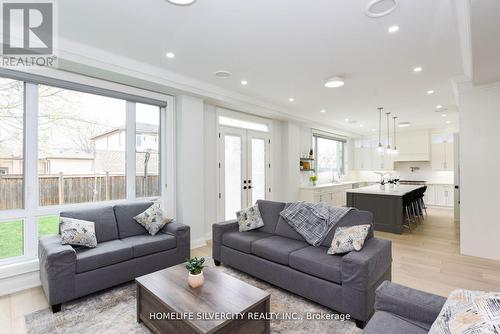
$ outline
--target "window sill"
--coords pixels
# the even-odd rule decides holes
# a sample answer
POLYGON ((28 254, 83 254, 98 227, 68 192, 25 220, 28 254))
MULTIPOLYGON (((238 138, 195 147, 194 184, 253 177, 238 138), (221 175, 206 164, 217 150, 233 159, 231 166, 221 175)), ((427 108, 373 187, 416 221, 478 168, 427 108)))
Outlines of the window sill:
POLYGON ((0 279, 4 279, 24 274, 39 271, 39 259, 19 259, 17 262, 0 265, 0 279))

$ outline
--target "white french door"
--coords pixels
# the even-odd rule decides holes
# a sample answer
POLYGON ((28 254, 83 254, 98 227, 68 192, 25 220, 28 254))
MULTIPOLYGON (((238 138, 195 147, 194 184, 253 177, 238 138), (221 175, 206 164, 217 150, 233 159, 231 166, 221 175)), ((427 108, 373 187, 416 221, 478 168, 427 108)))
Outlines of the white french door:
POLYGON ((224 220, 235 219, 235 213, 243 208, 251 206, 259 199, 268 199, 271 191, 269 179, 270 173, 270 139, 268 133, 261 132, 229 127, 220 127, 219 139, 219 217, 224 220))

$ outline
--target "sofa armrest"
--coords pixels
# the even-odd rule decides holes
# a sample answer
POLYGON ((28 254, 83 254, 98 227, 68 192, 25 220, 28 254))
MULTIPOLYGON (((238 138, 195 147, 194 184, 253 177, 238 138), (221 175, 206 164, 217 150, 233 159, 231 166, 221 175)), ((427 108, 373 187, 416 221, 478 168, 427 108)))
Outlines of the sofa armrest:
POLYGON ((212 225, 212 237, 213 242, 221 243, 223 234, 230 231, 238 231, 238 223, 236 219, 235 219, 227 221, 218 223, 212 225))
POLYGON ((397 315, 423 327, 428 330, 439 314, 447 298, 417 290, 387 281, 384 281, 376 291, 375 309, 378 311, 383 311, 397 315))
POLYGON ((169 233, 175 236, 182 236, 186 234, 186 233, 190 233, 190 226, 181 223, 175 222, 171 222, 171 223, 166 224, 163 230, 165 233, 169 233))
POLYGON ((190 256, 191 247, 190 226, 180 223, 176 222, 173 222, 166 224, 162 231, 165 233, 171 234, 176 237, 177 251, 179 252, 179 256, 183 259, 188 259, 190 256))
POLYGON ((71 299, 74 294, 75 288, 76 264, 76 253, 71 245, 61 245, 61 239, 59 235, 54 235, 41 238, 39 242, 39 251, 38 253, 40 265, 40 279, 50 305, 58 304, 71 299))
POLYGON ((374 285, 391 266, 392 262, 392 243, 388 240, 376 238, 371 238, 365 241, 364 247, 359 252, 353 251, 342 257, 342 284, 346 284, 351 288, 360 291, 365 291, 374 285))

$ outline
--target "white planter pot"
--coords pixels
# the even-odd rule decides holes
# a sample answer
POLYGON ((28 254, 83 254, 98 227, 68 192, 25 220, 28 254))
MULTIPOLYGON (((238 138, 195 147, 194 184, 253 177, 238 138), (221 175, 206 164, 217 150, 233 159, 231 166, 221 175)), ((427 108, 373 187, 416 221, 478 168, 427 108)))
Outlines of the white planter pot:
POLYGON ((379 184, 380 191, 381 189, 382 191, 385 190, 385 185, 379 184))
POLYGON ((202 271, 201 273, 196 275, 191 275, 193 274, 189 273, 188 278, 188 283, 191 288, 197 288, 202 286, 204 282, 204 276, 202 271))

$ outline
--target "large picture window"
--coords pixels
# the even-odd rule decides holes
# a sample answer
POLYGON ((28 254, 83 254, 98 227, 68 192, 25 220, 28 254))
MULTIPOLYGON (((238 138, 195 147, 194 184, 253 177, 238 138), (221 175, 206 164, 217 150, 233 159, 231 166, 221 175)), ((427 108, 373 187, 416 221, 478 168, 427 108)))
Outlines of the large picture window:
POLYGON ((344 163, 345 140, 321 134, 313 134, 313 144, 315 149, 316 163, 316 173, 319 180, 327 181, 330 182, 338 179, 345 174, 344 163))
MULTIPOLYGON (((37 238, 58 233, 59 215, 60 211, 86 207, 87 203, 95 204, 101 202, 143 199, 159 199, 169 211, 172 207, 164 197, 167 192, 161 186, 161 178, 172 180, 162 174, 161 164, 170 165, 162 149, 171 157, 171 144, 161 140, 167 121, 167 101, 172 101, 169 97, 136 89, 124 88, 133 94, 32 75, 0 70, 0 145, 0 265, 8 263, 37 258, 37 238)), ((99 82, 105 87, 111 87, 110 83, 99 82)))

